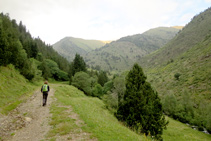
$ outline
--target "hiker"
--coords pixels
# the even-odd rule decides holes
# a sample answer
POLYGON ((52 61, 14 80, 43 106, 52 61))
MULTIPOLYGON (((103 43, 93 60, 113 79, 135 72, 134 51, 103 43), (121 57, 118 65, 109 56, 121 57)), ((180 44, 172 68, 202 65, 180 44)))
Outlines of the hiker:
POLYGON ((45 106, 47 102, 48 92, 50 91, 50 87, 48 85, 48 81, 45 81, 43 86, 41 87, 41 91, 43 94, 43 106, 45 106))

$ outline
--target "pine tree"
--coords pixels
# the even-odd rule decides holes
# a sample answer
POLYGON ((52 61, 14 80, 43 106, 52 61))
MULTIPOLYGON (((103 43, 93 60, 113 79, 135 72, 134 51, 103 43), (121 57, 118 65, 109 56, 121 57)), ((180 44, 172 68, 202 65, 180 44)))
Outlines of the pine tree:
POLYGON ((81 71, 86 72, 86 66, 85 62, 82 57, 78 54, 76 54, 74 59, 73 62, 72 64, 71 62, 70 71, 72 73, 68 73, 71 74, 72 76, 76 75, 74 74, 81 71))
POLYGON ((140 130, 141 133, 145 133, 146 135, 150 135, 155 137, 156 139, 161 140, 163 140, 161 136, 164 128, 166 128, 167 123, 163 114, 162 105, 158 96, 157 92, 154 91, 151 86, 147 81, 146 83, 146 77, 143 72, 141 67, 137 64, 135 64, 132 69, 128 74, 126 80, 126 90, 123 98, 123 102, 121 102, 119 106, 117 111, 117 115, 116 115, 119 120, 123 121, 129 126, 138 131, 140 130))
POLYGON ((106 72, 102 71, 101 70, 98 76, 98 82, 103 88, 104 84, 108 81, 108 78, 106 72))
POLYGON ((7 40, 6 35, 3 30, 3 28, 0 24, 0 66, 2 65, 6 65, 10 63, 9 60, 12 55, 12 52, 9 51, 9 44, 7 40))

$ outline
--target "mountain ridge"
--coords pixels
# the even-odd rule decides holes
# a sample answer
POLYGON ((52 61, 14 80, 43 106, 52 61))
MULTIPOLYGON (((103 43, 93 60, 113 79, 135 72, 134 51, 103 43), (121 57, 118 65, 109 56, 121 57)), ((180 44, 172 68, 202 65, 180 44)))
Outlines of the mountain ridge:
POLYGON ((83 38, 68 37, 66 37, 62 39, 54 44, 53 47, 59 54, 65 57, 68 61, 72 61, 75 56, 76 53, 83 55, 90 51, 95 50, 93 49, 99 48, 104 45, 109 41, 91 40, 81 39, 83 38))
POLYGON ((159 27, 157 28, 151 29, 141 34, 137 34, 120 38, 121 39, 117 40, 105 45, 99 49, 95 49, 94 51, 87 53, 84 57, 87 64, 91 67, 101 66, 101 69, 105 70, 114 71, 123 71, 130 68, 133 63, 147 54, 154 51, 158 49, 168 42, 170 39, 174 37, 179 30, 174 28, 168 27, 159 27))
POLYGON ((139 60, 143 66, 145 61, 150 62, 150 65, 153 65, 166 63, 177 56, 177 54, 180 54, 186 51, 191 47, 195 45, 199 42, 203 40, 208 34, 210 31, 211 33, 211 29, 208 29, 208 33, 206 28, 211 22, 211 18, 210 20, 209 15, 211 15, 211 10, 207 9, 207 10, 199 15, 193 17, 192 21, 188 24, 181 30, 178 33, 169 43, 160 50, 154 54, 151 55, 145 59, 139 60), (165 54, 161 54, 162 51, 165 54), (205 18, 206 16, 206 20, 204 20, 205 18), (196 23, 199 22, 199 24, 196 23), (147 58, 149 59, 147 60, 146 60, 147 58))

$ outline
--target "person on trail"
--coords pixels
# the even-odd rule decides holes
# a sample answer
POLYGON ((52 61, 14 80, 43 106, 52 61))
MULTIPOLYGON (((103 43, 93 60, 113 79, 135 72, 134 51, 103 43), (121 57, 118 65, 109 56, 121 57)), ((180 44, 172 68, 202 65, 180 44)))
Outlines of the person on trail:
POLYGON ((45 81, 43 86, 41 87, 41 91, 43 94, 43 106, 45 106, 47 102, 48 93, 50 90, 50 88, 48 84, 48 81, 45 81))

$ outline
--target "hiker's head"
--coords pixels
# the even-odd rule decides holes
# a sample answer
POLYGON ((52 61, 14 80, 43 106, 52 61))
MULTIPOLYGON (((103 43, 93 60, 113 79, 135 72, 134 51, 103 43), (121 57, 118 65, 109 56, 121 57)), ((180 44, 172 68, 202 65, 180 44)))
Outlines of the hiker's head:
POLYGON ((48 83, 47 79, 44 83, 44 84, 48 84, 48 83))

